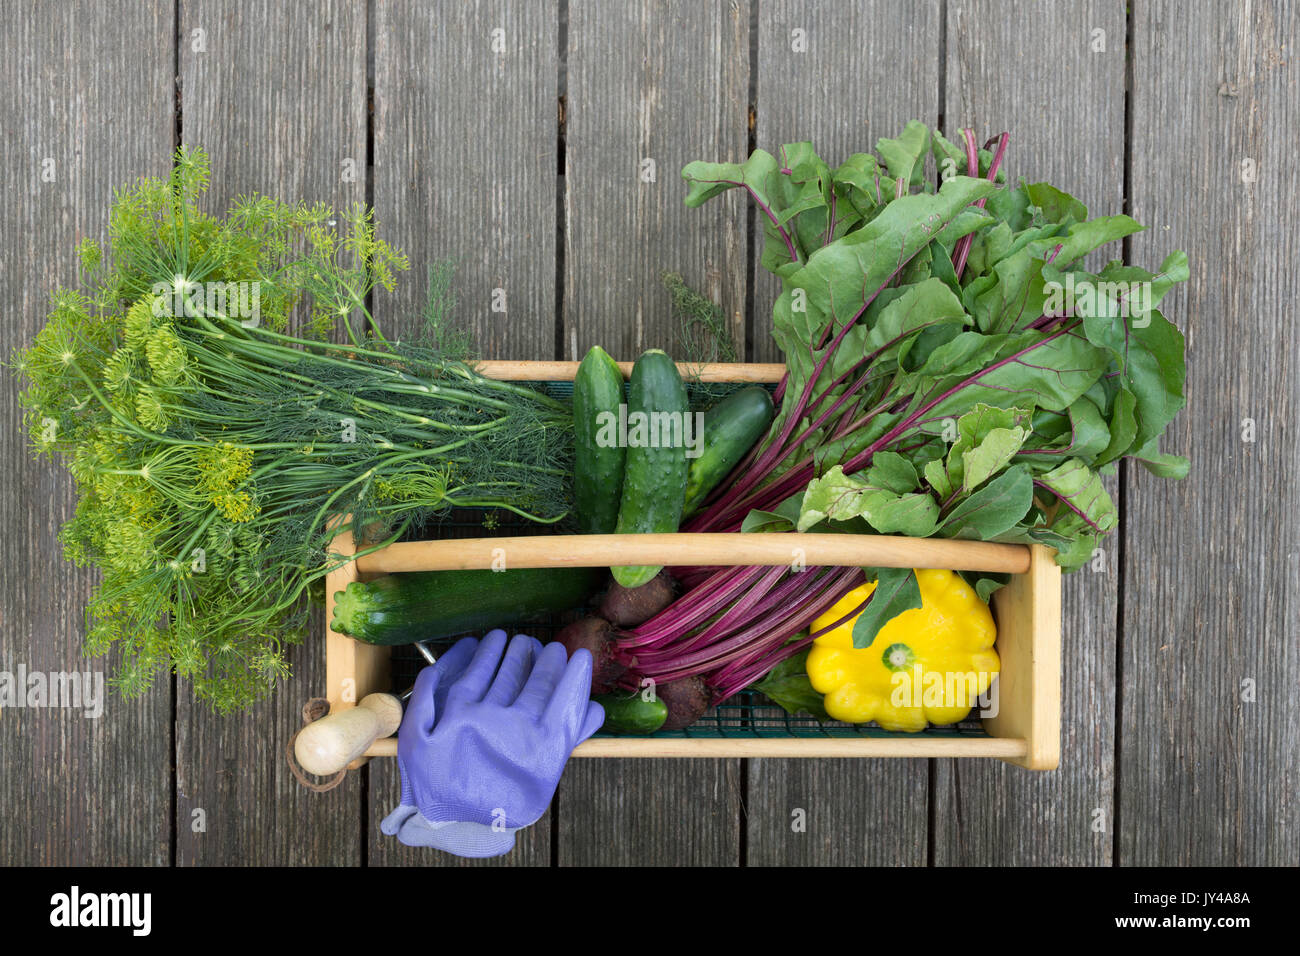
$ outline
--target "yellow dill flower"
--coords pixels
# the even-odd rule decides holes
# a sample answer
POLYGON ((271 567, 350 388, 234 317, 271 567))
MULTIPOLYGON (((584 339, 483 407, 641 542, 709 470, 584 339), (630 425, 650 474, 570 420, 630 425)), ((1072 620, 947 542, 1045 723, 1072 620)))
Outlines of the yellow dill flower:
POLYGON ((106 653, 114 642, 120 639, 122 632, 121 624, 116 618, 106 617, 99 620, 87 631, 84 644, 85 651, 89 655, 98 655, 106 653))
POLYGON ((170 327, 164 326, 154 330, 147 339, 145 350, 152 373, 152 379, 155 384, 170 385, 178 381, 185 369, 187 356, 183 344, 170 327))
POLYGON ((154 326, 156 297, 150 293, 137 301, 128 309, 123 323, 127 347, 137 351, 143 349, 154 326))
POLYGON ((99 244, 88 238, 83 238, 76 247, 83 271, 89 272, 99 267, 103 259, 103 250, 99 244))
POLYGON ((152 540, 150 535, 141 525, 130 519, 120 519, 106 523, 103 536, 103 547, 107 562, 113 569, 133 574, 142 571, 152 563, 153 557, 152 540))
POLYGON ((249 493, 241 491, 235 492, 225 492, 215 495, 211 500, 219 513, 231 522, 240 523, 250 521, 259 514, 260 510, 249 493))
POLYGON ((135 357, 130 349, 123 347, 114 351, 105 364, 102 377, 105 387, 111 392, 129 388, 133 382, 132 374, 135 369, 135 357))
POLYGON ((337 244, 337 237, 334 231, 327 226, 317 223, 309 226, 306 231, 306 237, 313 250, 326 258, 332 258, 335 252, 337 244))
POLYGON ((148 430, 156 432, 164 432, 170 424, 170 419, 163 406, 160 395, 152 388, 145 386, 136 397, 135 405, 136 415, 141 426, 148 430))
POLYGON ((227 441, 221 441, 198 452, 197 459, 201 491, 210 497, 220 493, 231 491, 250 476, 253 457, 252 449, 239 446, 227 441))

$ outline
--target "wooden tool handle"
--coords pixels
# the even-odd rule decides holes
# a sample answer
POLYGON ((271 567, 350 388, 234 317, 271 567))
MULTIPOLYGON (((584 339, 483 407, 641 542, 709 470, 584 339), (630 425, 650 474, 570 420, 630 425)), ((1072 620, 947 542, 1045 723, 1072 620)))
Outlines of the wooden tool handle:
MULTIPOLYGON (((676 363, 683 379, 690 381, 735 383, 742 382, 773 384, 779 382, 785 373, 785 365, 778 363, 676 363)), ((485 377, 499 380, 520 381, 566 382, 574 380, 580 363, 576 361, 530 361, 484 360, 475 364, 476 370, 485 377)), ((625 378, 630 376, 634 362, 617 362, 625 378)))
POLYGON ((363 698, 358 706, 332 713, 300 730, 295 745, 295 755, 302 769, 322 777, 335 774, 363 755, 378 739, 390 736, 397 730, 402 718, 402 705, 395 696, 385 693, 374 693, 363 698))
POLYGON ((589 567, 635 564, 673 566, 775 566, 780 565, 938 568, 990 572, 1025 573, 1029 567, 1029 551, 1025 545, 936 538, 921 539, 869 534, 717 533, 686 533, 678 534, 568 535, 435 540, 397 543, 357 559, 357 569, 364 574, 412 571, 486 569, 503 565, 508 568, 589 567))

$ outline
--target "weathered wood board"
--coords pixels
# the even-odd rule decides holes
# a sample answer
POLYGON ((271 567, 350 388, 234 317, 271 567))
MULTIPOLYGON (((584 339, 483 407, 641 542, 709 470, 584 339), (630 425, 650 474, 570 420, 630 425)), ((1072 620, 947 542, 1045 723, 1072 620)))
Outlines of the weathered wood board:
POLYGON ((1295 705, 1300 676, 1298 522, 1300 496, 1292 479, 1300 462, 1295 426, 1300 416, 1300 340, 1292 314, 1300 293, 1300 275, 1292 265, 1298 241, 1288 216, 1300 203, 1300 177, 1293 156, 1300 112, 1294 48, 1300 37, 1293 5, 1258 1, 1235 4, 1151 2, 1135 5, 1130 169, 1133 215, 1151 228, 1131 241, 1135 257, 1156 264, 1175 248, 1186 249, 1193 277, 1161 309, 1187 335, 1187 403, 1163 444, 1166 450, 1190 456, 1192 473, 1182 482, 1166 482, 1131 466, 1127 472, 1123 588, 1117 864, 1126 865, 1291 865, 1300 859, 1300 712, 1295 705))
MULTIPOLYGON (((425 266, 439 260, 454 260, 458 326, 471 331, 483 357, 509 359, 555 356, 556 219, 559 47, 558 2, 517 4, 495 0, 465 4, 381 3, 374 8, 374 204, 390 238, 412 257, 416 274, 376 306, 376 318, 395 334, 415 333, 425 301, 425 266)), ((510 856, 486 861, 464 861, 435 851, 408 848, 379 832, 379 822, 400 800, 400 778, 395 760, 370 763, 367 808, 367 861, 371 865, 548 865, 553 855, 550 816, 524 831, 510 856)))
MULTIPOLYGON (((29 346, 45 319, 51 290, 77 283, 76 242, 106 238, 106 210, 114 188, 137 175, 166 173, 172 142, 171 39, 173 32, 172 4, 115 2, 95 5, 49 4, 8 11, 0 41, 0 65, 7 94, 0 108, 0 155, 5 182, 0 228, 8 249, 0 265, 0 297, 6 317, 0 353, 7 360, 12 349, 29 346)), ((173 848, 170 806, 172 681, 163 676, 143 699, 124 700, 107 686, 75 708, 4 707, 0 712, 0 864, 167 865, 173 848)), ((3 484, 0 518, 9 532, 11 550, 0 585, 0 666, 27 703, 29 686, 19 673, 90 672, 88 687, 111 676, 117 658, 83 658, 84 606, 99 575, 66 562, 56 538, 60 524, 74 513, 73 481, 61 465, 31 458, 18 401, 19 382, 5 369, 0 378, 4 423, 0 438, 3 484)))
POLYGON ((477 0, 471 3, 385 2, 374 7, 374 195, 379 219, 413 262, 413 272, 384 307, 387 328, 417 331, 424 306, 428 265, 445 260, 455 264, 456 320, 471 333, 483 357, 508 359, 552 357, 555 351, 556 157, 558 134, 558 2, 517 4, 504 0, 477 0))
MULTIPOLYGON (((756 145, 774 153, 783 143, 810 140, 829 163, 837 164, 852 153, 873 149, 877 139, 896 135, 910 119, 937 122, 941 28, 940 3, 764 2, 759 5, 757 26, 756 145)), ((747 802, 747 862, 752 865, 812 865, 925 864, 928 838, 928 761, 917 760, 750 760, 747 802), (796 810, 805 810, 804 831, 796 829, 796 810)), ((752 237, 754 282, 750 353, 755 362, 781 359, 771 336, 771 312, 779 282, 757 264, 762 245, 762 222, 754 221, 752 237)))
MULTIPOLYGON (((565 221, 563 358, 578 359, 596 343, 621 360, 632 360, 645 348, 664 348, 676 355, 676 325, 658 275, 664 268, 682 273, 687 282, 721 302, 732 329, 740 333, 745 287, 743 219, 735 202, 705 211, 685 209, 680 169, 689 160, 723 155, 743 159, 746 139, 749 16, 747 3, 636 2, 623 4, 570 0, 566 28, 565 221)), ((620 863, 639 865, 733 865, 739 862, 740 761, 734 760, 582 760, 569 763, 559 791, 558 862, 564 865, 620 863)))
MULTIPOLYGON (((212 158, 210 208, 221 208, 240 193, 261 192, 286 200, 317 199, 339 207, 366 200, 366 22, 364 5, 339 1, 325 4, 260 3, 235 6, 218 2, 182 3, 177 35, 181 90, 180 134, 186 144, 206 147, 212 158)), ((247 715, 216 717, 181 683, 177 703, 176 778, 177 864, 192 865, 247 863, 269 865, 361 863, 360 809, 362 782, 355 776, 328 794, 314 794, 299 786, 284 760, 283 744, 300 724, 303 701, 324 694, 323 632, 318 614, 309 639, 290 653, 294 676, 247 715)))
POLYGON ((609 3, 573 0, 569 5, 565 108, 564 209, 565 213, 563 358, 578 360, 595 344, 621 360, 632 360, 646 348, 664 348, 683 361, 699 357, 681 353, 679 330, 659 274, 666 270, 680 273, 689 285, 721 304, 732 338, 743 346, 746 249, 742 197, 737 193, 698 209, 687 209, 681 169, 694 159, 742 161, 747 141, 749 62, 749 4, 740 0, 703 4, 686 1, 609 3))
MULTIPOLYGON (((997 3, 951 0, 947 5, 945 80, 945 135, 955 138, 960 127, 975 127, 980 143, 1007 130, 1010 136, 1005 168, 1011 180, 1050 181, 1085 202, 1093 216, 1123 212, 1125 15, 1122 4, 1111 2, 1018 5, 1012 17, 997 3)), ((936 761, 933 846, 937 865, 1105 865, 1111 861, 1114 803, 1115 644, 1120 541, 1114 534, 1091 564, 1062 578, 1062 755, 1058 771, 1040 774, 993 762, 936 761)), ((1117 244, 1094 255, 1100 264, 1123 253, 1117 244)), ((1107 488, 1115 496, 1119 480, 1111 478, 1107 488)))

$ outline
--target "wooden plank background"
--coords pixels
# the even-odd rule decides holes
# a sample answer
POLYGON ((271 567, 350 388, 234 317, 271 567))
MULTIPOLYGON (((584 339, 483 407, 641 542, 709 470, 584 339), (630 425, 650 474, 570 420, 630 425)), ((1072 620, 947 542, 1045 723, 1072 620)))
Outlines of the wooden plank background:
MULTIPOLYGON (((102 235, 110 189, 139 175, 162 172, 178 139, 212 151, 214 204, 247 190, 338 203, 367 200, 416 268, 376 313, 390 330, 415 329, 430 261, 456 259, 460 318, 490 358, 575 358, 597 343, 623 358, 677 342, 658 272, 672 268, 720 302, 749 359, 778 358, 766 329, 776 284, 757 268, 758 224, 738 195, 687 211, 678 172, 690 159, 742 159, 749 148, 811 138, 832 162, 898 131, 907 119, 1011 135, 1010 174, 1058 182, 1100 214, 1128 211, 1151 228, 1124 245, 1129 261, 1153 266, 1175 247, 1188 250, 1194 277, 1166 303, 1188 341, 1189 401, 1165 445, 1194 459, 1190 478, 1171 484, 1125 466, 1112 482, 1124 519, 1098 564, 1065 579, 1062 769, 1041 775, 979 761, 573 761, 551 811, 499 865, 1073 864, 1293 864, 1300 855, 1300 749, 1297 522, 1297 334, 1289 313, 1300 292, 1285 215, 1300 199, 1300 173, 1289 155, 1297 126, 1296 11, 1280 0, 1037 3, 984 0, 668 0, 508 0, 83 3, 64 1, 7 9, 0 61, 11 96, 2 103, 4 204, 4 352, 31 341, 49 288, 75 279, 74 241, 102 235)), ((446 865, 463 861, 403 847, 377 830, 399 793, 395 763, 377 760, 329 795, 306 794, 288 775, 280 751, 304 699, 323 690, 318 632, 277 697, 245 717, 215 719, 169 680, 138 702, 110 696, 102 718, 26 709, 0 714, 0 863, 446 865)), ((0 670, 75 668, 92 576, 63 562, 53 535, 74 501, 66 473, 27 457, 13 378, 4 376, 3 517, 24 551, 0 581, 0 670)))
MULTIPOLYGON (((1125 18, 1122 5, 1104 0, 1065 4, 1020 4, 1014 16, 998 15, 1004 5, 988 0, 951 0, 947 5, 947 37, 944 80, 947 129, 975 126, 982 140, 1007 129, 1011 134, 1007 157, 1008 176, 1061 184, 1088 206, 1092 216, 1124 212, 1125 18)), ((1102 559, 1062 578, 1062 750, 1060 770, 1049 774, 1026 774, 1004 764, 935 761, 935 862, 941 864, 1103 865, 1112 862, 1113 783, 1118 540, 1114 535, 1104 543, 1102 559)), ((1092 263, 1099 267, 1121 253, 1118 248, 1095 252, 1092 263)), ((1117 493, 1117 477, 1106 481, 1112 497, 1117 493)))
MULTIPOLYGON (((419 2, 377 5, 373 24, 375 59, 375 213, 415 264, 454 260, 461 327, 472 329, 485 357, 555 356, 556 251, 559 40, 559 3, 485 2, 437 6, 419 2), (436 69, 412 68, 414 64, 439 64, 436 69)), ((400 800, 400 777, 394 761, 375 761, 366 769, 369 779, 367 859, 371 865, 549 865, 552 858, 551 820, 546 818, 520 835, 515 851, 505 858, 473 862, 407 847, 379 832, 378 823, 400 800)), ((425 275, 418 275, 375 316, 389 329, 413 328, 426 294, 425 275)))
MULTIPOLYGON (((828 163, 836 165, 852 153, 872 148, 878 139, 895 135, 913 117, 933 126, 938 120, 941 4, 936 0, 847 5, 830 0, 761 0, 757 21, 756 145, 774 153, 782 143, 811 140, 828 163)), ((928 849, 929 760, 764 760, 750 760, 747 859, 757 866, 796 863, 803 865, 925 865, 928 849)), ((757 264, 763 243, 756 237, 752 251, 754 291, 751 343, 755 361, 780 361, 780 353, 770 335, 770 313, 780 284, 757 264)))
POLYGON ((1162 482, 1133 467, 1126 471, 1118 778, 1118 852, 1122 862, 1143 866, 1172 859, 1218 865, 1251 863, 1294 866, 1300 857, 1297 793, 1300 789, 1300 713, 1294 705, 1300 676, 1297 490, 1291 476, 1300 464, 1296 427, 1300 414, 1300 336, 1291 317, 1300 295, 1300 273, 1291 265, 1298 238, 1287 221, 1300 196, 1300 176, 1291 153, 1300 112, 1294 49, 1300 37, 1294 5, 1278 2, 1222 5, 1201 0, 1196 4, 1144 3, 1135 9, 1130 168, 1133 214, 1151 230, 1133 238, 1133 255, 1154 262, 1181 246, 1197 268, 1164 310, 1187 334, 1188 406, 1173 424, 1168 446, 1192 457, 1192 473, 1183 482, 1162 482))
MULTIPOLYGON (((260 191, 288 201, 307 197, 340 206, 366 199, 366 20, 364 7, 344 2, 285 4, 272 0, 237 8, 217 0, 181 3, 177 32, 182 142, 207 147, 212 157, 212 203, 223 204, 242 194, 260 191), (313 62, 312 81, 302 82, 300 63, 313 62)), ((294 675, 281 690, 241 720, 222 719, 194 700, 183 683, 178 685, 176 768, 177 862, 181 865, 230 864, 252 859, 277 866, 360 862, 359 804, 362 784, 357 778, 324 795, 311 794, 296 783, 278 749, 266 746, 267 728, 296 728, 305 699, 322 694, 325 672, 321 654, 294 653, 294 675), (195 832, 194 811, 203 810, 207 829, 195 832), (251 757, 258 772, 245 771, 251 757)), ((316 620, 311 639, 324 642, 320 621, 316 620)))
MULTIPOLYGON (((169 168, 173 137, 171 5, 140 8, 124 0, 96 6, 66 4, 26 12, 0 33, 0 60, 7 75, 1 142, 6 202, 0 205, 0 234, 6 238, 7 254, 0 258, 0 300, 9 319, 3 326, 3 357, 28 344, 43 323, 49 294, 57 285, 74 285, 78 276, 74 246, 81 238, 106 239, 106 208, 115 187, 139 175, 161 175, 169 168)), ((145 699, 129 701, 110 696, 97 720, 72 711, 9 710, 0 713, 0 801, 0 863, 166 865, 171 859, 172 683, 162 679, 145 699)), ((13 375, 3 374, 3 488, 0 515, 18 548, 0 582, 0 670, 107 672, 105 661, 82 658, 83 610, 96 578, 62 560, 55 533, 76 502, 70 478, 60 465, 34 461, 28 453, 13 375)))

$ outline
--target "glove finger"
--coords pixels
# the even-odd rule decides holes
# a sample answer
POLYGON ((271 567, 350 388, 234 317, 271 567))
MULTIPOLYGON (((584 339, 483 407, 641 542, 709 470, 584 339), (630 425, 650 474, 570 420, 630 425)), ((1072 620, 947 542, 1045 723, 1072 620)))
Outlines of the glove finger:
POLYGON ((593 665, 593 657, 586 648, 578 648, 568 662, 543 714, 543 723, 556 723, 576 731, 586 712, 586 705, 590 696, 593 665))
POLYGON ((436 670, 439 676, 438 682, 434 691, 435 719, 443 713, 447 694, 451 686, 461 677, 468 666, 479 644, 478 640, 472 637, 467 637, 462 639, 434 662, 430 669, 436 670))
POLYGON ((488 633, 479 643, 469 664, 462 675, 454 682, 453 689, 459 698, 474 701, 481 700, 491 683, 506 647, 506 635, 503 630, 497 629, 488 633))
POLYGON ((493 683, 484 698, 484 702, 507 707, 514 702, 532 669, 537 656, 540 651, 540 642, 529 636, 518 633, 510 642, 493 683))
POLYGON ((534 664, 532 672, 516 700, 515 706, 525 713, 539 719, 543 714, 558 682, 565 671, 566 659, 566 649, 562 643, 554 642, 545 646, 534 664))
POLYGON ((404 824, 414 816, 418 815, 418 808, 403 802, 381 821, 380 828, 383 833, 390 836, 398 835, 404 824))
POLYGON ((604 723, 606 715, 603 707, 595 701, 589 701, 584 721, 575 745, 584 741, 594 735, 604 723))

